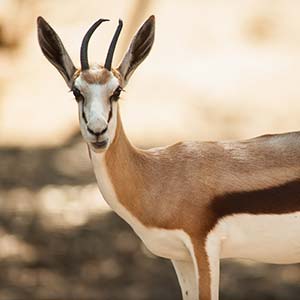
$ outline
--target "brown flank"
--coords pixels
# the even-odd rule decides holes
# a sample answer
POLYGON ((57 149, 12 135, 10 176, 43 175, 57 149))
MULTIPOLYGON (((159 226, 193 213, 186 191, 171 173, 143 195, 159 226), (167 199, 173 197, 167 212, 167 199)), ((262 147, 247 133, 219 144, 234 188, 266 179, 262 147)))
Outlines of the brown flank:
MULTIPOLYGON (((209 270, 208 258, 205 248, 205 242, 207 235, 214 227, 220 219, 228 215, 244 213, 257 214, 282 214, 300 211, 300 133, 296 133, 273 136, 266 136, 240 142, 225 143, 205 142, 180 143, 161 149, 144 151, 137 149, 130 144, 124 132, 120 117, 118 112, 116 134, 113 142, 110 146, 105 155, 107 170, 117 196, 122 205, 145 226, 166 229, 182 229, 190 236, 194 246, 199 270, 205 273, 209 270), (278 162, 278 156, 283 158, 278 162)), ((210 299, 210 278, 204 277, 199 284, 203 299, 210 299)))
POLYGON ((216 215, 218 219, 228 215, 245 213, 252 214, 286 214, 300 211, 300 179, 296 179, 296 180, 284 183, 280 185, 264 189, 249 191, 243 191, 230 193, 215 197, 210 206, 210 210, 216 215))

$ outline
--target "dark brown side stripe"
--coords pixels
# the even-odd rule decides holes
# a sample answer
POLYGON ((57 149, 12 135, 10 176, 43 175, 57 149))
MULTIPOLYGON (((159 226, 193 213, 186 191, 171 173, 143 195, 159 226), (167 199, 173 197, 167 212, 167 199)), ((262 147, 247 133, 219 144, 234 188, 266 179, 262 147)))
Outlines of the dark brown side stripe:
POLYGON ((228 215, 245 213, 252 214, 283 214, 296 212, 300 211, 300 178, 274 187, 264 189, 249 191, 245 191, 230 193, 221 196, 217 196, 212 202, 211 209, 217 218, 221 218, 228 215))

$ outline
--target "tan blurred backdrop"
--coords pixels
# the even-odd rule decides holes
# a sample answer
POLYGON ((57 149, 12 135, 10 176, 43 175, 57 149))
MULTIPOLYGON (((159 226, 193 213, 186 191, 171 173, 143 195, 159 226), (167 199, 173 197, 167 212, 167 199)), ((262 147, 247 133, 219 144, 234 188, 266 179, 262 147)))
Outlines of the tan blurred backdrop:
MULTIPOLYGON (((90 42, 89 54, 90 60, 102 63, 119 17, 124 20, 124 27, 114 60, 116 66, 141 22, 151 14, 156 16, 156 40, 150 55, 134 74, 120 102, 122 117, 128 136, 139 147, 150 147, 187 139, 207 140, 249 138, 261 134, 299 130, 300 126, 300 2, 291 0, 203 0, 199 1, 143 0, 111 1, 91 0, 87 1, 29 0, 1 0, 0 6, 0 132, 0 300, 38 299, 42 300, 75 299, 181 299, 174 272, 168 262, 153 257, 134 236, 128 226, 111 213, 98 192, 87 156, 86 148, 78 132, 76 103, 58 72, 44 58, 38 46, 36 32, 36 17, 41 14, 59 34, 75 64, 78 65, 80 44, 85 31, 96 19, 103 17, 112 19, 96 32, 90 42)), ((257 299, 300 299, 300 266, 271 266, 242 261, 236 262, 229 261, 222 264, 222 299, 253 299, 253 291, 257 292, 257 299)))

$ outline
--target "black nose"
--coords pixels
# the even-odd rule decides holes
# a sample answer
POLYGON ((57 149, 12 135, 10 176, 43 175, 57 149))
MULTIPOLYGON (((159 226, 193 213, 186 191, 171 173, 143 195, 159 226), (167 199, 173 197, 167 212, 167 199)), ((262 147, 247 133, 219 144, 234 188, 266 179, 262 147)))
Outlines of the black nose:
POLYGON ((88 132, 97 137, 98 137, 106 132, 108 128, 108 126, 106 126, 103 130, 99 131, 94 131, 87 126, 87 128, 88 132))

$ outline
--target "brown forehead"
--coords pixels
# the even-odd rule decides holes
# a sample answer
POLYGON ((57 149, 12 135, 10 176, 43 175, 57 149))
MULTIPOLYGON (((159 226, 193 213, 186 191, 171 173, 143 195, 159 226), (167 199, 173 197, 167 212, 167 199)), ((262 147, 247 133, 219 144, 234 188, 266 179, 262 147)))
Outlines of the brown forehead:
POLYGON ((116 77, 119 81, 119 82, 122 87, 122 78, 120 74, 117 70, 113 69, 112 68, 111 72, 104 68, 100 67, 99 66, 99 71, 91 70, 86 70, 82 72, 78 69, 75 74, 75 78, 76 78, 81 74, 82 77, 87 83, 92 84, 106 84, 112 77, 112 76, 116 77))

